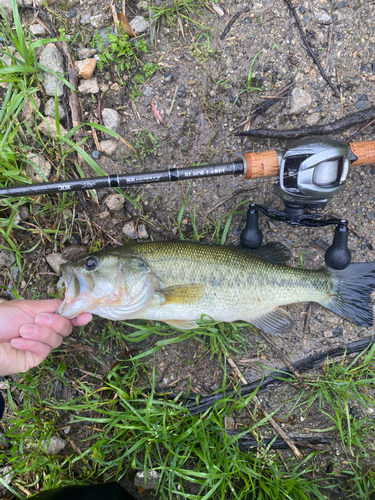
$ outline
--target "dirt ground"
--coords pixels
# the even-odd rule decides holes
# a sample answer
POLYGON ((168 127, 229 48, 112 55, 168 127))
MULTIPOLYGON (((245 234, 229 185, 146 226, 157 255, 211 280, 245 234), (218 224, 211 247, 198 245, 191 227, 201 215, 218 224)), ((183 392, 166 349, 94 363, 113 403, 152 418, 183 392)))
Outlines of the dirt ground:
MULTIPOLYGON (((141 151, 142 165, 138 166, 131 151, 120 142, 112 156, 101 155, 98 163, 106 173, 135 173, 234 160, 240 152, 287 148, 287 142, 266 139, 246 140, 234 136, 233 131, 266 96, 272 95, 294 80, 292 90, 267 111, 251 122, 251 127, 285 129, 302 127, 314 123, 323 124, 370 106, 375 101, 375 2, 368 0, 340 1, 316 0, 292 1, 303 28, 327 75, 341 91, 341 98, 336 98, 306 50, 291 12, 284 0, 270 0, 247 2, 230 0, 219 4, 224 13, 221 17, 212 7, 203 11, 196 24, 185 20, 170 27, 165 21, 158 24, 155 43, 151 44, 148 30, 146 34, 149 51, 143 59, 159 64, 160 68, 141 88, 141 94, 132 105, 113 64, 94 72, 99 84, 111 86, 118 83, 114 90, 101 91, 102 108, 116 109, 121 118, 120 134, 141 151), (301 89, 310 95, 300 110, 293 109, 293 88, 301 89), (252 61, 254 74, 251 85, 265 90, 244 91, 252 61), (221 37, 227 22, 238 13, 238 17, 226 37, 221 37), (165 123, 160 126, 149 103, 157 108, 165 123)), ((28 297, 44 297, 56 292, 57 277, 45 259, 50 253, 66 251, 71 244, 87 246, 106 246, 130 241, 121 229, 130 222, 145 225, 148 236, 141 241, 179 239, 177 218, 188 189, 188 183, 148 184, 127 190, 126 194, 138 202, 139 210, 128 202, 120 211, 110 211, 104 202, 110 189, 98 191, 99 204, 85 197, 95 237, 90 234, 81 205, 75 205, 75 215, 67 208, 66 216, 73 225, 69 238, 60 240, 60 247, 44 239, 43 246, 24 256, 29 263, 25 276, 26 289, 15 275, 12 280, 4 272, 1 283, 9 288, 15 286, 28 297)), ((190 209, 196 209, 196 224, 202 242, 213 242, 218 221, 245 200, 254 201, 269 208, 282 208, 282 203, 273 190, 274 179, 246 181, 241 177, 228 176, 192 181, 190 191, 190 209)), ((375 261, 374 165, 353 168, 345 189, 327 205, 326 212, 347 219, 351 228, 349 243, 353 262, 375 261)), ((272 339, 293 361, 368 336, 373 329, 359 328, 317 305, 313 304, 305 351, 302 336, 307 304, 298 304, 286 307, 297 323, 292 335, 272 339)), ((158 351, 155 358, 159 386, 174 384, 176 388, 187 389, 191 380, 192 390, 208 395, 220 387, 223 371, 215 358, 201 357, 202 344, 194 339, 158 351)), ((293 252, 289 264, 299 267, 301 257, 305 268, 316 269, 324 265, 324 252, 316 241, 331 242, 333 233, 332 228, 291 227, 260 216, 260 223, 265 243, 278 240, 293 252)), ((64 347, 86 371, 92 372, 99 362, 98 374, 103 377, 121 355, 111 343, 103 348, 99 360, 96 354, 96 344, 106 320, 96 319, 81 339, 73 334, 64 347), (83 353, 77 352, 77 345, 82 347, 83 353)), ((51 10, 63 19, 66 32, 73 40, 69 50, 90 47, 95 28, 79 21, 83 16, 109 12, 107 2, 66 0, 51 5, 51 10), (73 18, 66 18, 71 9, 77 12, 73 18)), ((303 423, 298 415, 287 431, 294 436, 305 436, 306 429, 330 427, 330 419, 313 407, 303 423)), ((248 332, 248 358, 260 352, 265 356, 263 367, 277 368, 285 365, 256 335, 248 332)), ((262 400, 270 412, 290 397, 292 388, 288 385, 262 393, 262 400)), ((237 245, 244 220, 245 203, 233 217, 226 243, 237 245)), ((80 95, 86 119, 97 119, 97 97, 80 95)), ((332 461, 336 463, 347 460, 335 439, 322 464, 322 470, 332 461)), ((186 204, 181 227, 185 239, 193 239, 191 215, 186 204)), ((261 376, 257 364, 242 367, 248 382, 261 376)), ((126 3, 128 19, 146 13, 132 0, 126 3)), ((18 231, 17 238, 30 248, 38 238, 18 231)), ((355 140, 372 140, 374 131, 372 124, 355 140)), ((129 348, 144 349, 154 345, 155 337, 140 344, 129 344, 129 348)), ((57 397, 72 398, 75 394, 65 394, 57 381, 54 390, 57 397)), ((344 140, 362 127, 358 126, 335 137, 344 140)), ((90 154, 96 149, 94 141, 87 141, 86 149, 90 154)), ((39 222, 48 226, 53 220, 40 214, 39 222)), ((338 492, 332 491, 332 498, 345 498, 338 492)), ((58 19, 49 13, 49 19, 59 25, 58 19)), ((163 0, 157 0, 155 6, 163 6, 163 0)), ((76 367, 66 367, 73 374, 76 367)))

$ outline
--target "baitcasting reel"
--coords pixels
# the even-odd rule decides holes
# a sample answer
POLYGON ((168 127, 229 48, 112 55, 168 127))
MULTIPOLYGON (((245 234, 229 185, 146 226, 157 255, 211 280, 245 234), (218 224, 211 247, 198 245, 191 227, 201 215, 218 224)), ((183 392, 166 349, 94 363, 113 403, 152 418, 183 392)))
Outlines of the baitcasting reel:
POLYGON ((245 247, 255 249, 261 245, 263 237, 258 225, 258 211, 275 220, 297 226, 320 227, 330 225, 336 225, 333 243, 325 252, 325 261, 328 266, 335 269, 344 269, 350 264, 351 256, 348 246, 348 222, 343 219, 331 218, 327 219, 319 212, 333 196, 344 188, 354 156, 346 143, 326 137, 309 137, 295 142, 282 158, 280 163, 279 178, 274 184, 275 193, 284 201, 284 210, 268 209, 260 205, 251 204, 248 211, 246 225, 241 234, 241 244, 245 247))

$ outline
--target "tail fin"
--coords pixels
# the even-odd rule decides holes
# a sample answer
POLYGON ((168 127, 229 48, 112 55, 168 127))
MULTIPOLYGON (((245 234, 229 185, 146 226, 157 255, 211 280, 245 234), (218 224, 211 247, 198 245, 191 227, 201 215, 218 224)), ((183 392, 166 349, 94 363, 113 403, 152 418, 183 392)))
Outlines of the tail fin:
POLYGON ((371 303, 371 295, 375 288, 375 262, 367 263, 356 263, 349 265, 345 270, 338 270, 330 269, 333 279, 333 287, 332 298, 322 305, 333 312, 359 326, 369 327, 373 326, 373 313, 371 303))

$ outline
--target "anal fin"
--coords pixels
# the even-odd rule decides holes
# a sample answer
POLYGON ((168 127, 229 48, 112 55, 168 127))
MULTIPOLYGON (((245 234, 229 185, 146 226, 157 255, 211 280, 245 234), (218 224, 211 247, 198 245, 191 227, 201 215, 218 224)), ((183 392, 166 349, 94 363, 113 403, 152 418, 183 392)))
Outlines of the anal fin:
POLYGON ((288 312, 281 308, 276 308, 270 312, 263 315, 255 319, 252 319, 248 322, 250 323, 264 332, 276 335, 280 335, 289 334, 294 327, 295 323, 292 317, 288 312))
POLYGON ((195 320, 174 320, 170 319, 172 320, 164 320, 164 322, 178 329, 184 329, 188 330, 197 328, 199 326, 195 320))

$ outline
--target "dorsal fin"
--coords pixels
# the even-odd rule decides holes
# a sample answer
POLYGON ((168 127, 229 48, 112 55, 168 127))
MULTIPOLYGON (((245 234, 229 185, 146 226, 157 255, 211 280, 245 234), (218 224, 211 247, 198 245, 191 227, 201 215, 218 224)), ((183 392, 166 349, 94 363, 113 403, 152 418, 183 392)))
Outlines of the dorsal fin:
POLYGON ((276 264, 283 264, 290 259, 292 255, 290 251, 286 246, 281 243, 277 242, 272 242, 255 249, 250 249, 244 248, 244 250, 255 254, 271 263, 276 264))

